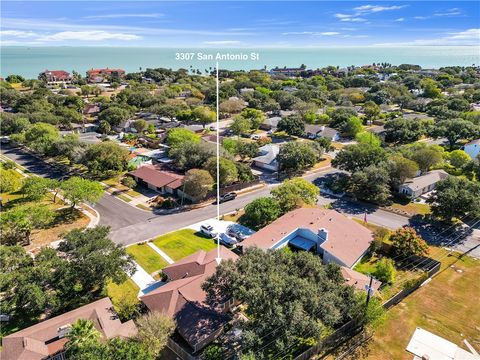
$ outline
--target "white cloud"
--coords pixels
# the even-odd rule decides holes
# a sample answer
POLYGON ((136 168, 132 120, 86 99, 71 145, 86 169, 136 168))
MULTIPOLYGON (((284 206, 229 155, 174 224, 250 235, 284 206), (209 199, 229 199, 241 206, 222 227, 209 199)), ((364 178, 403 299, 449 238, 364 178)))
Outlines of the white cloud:
POLYGON ((437 45, 452 46, 477 46, 480 42, 480 28, 474 28, 452 33, 447 33, 446 36, 436 38, 428 39, 418 39, 407 42, 375 44, 381 46, 423 46, 437 45))
POLYGON ((331 31, 332 32, 324 32, 320 33, 320 35, 327 36, 332 36, 341 34, 339 32, 335 32, 331 31))
POLYGON ((402 17, 400 18, 398 18, 393 21, 397 22, 402 22, 406 19, 402 17))
POLYGON ((240 41, 232 40, 220 40, 218 41, 205 41, 202 43, 209 45, 233 45, 242 43, 240 41))
POLYGON ((340 33, 334 31, 322 32, 304 31, 300 32, 285 32, 281 34, 284 35, 301 35, 320 36, 331 36, 340 35, 340 33))
POLYGON ((129 14, 128 13, 124 14, 114 14, 96 15, 86 16, 82 18, 87 19, 105 19, 112 18, 110 19, 119 18, 117 19, 124 18, 159 18, 164 16, 164 14, 158 13, 141 13, 137 14, 133 13, 129 14))
POLYGON ((354 8, 357 12, 362 13, 374 13, 386 11, 397 10, 401 9, 406 7, 406 5, 396 6, 398 5, 390 6, 370 5, 362 5, 364 6, 359 6, 354 8))
POLYGON ((38 34, 34 32, 30 31, 12 30, 3 30, 1 31, 0 32, 0 36, 14 37, 21 38, 29 38, 38 36, 38 34))
POLYGON ((46 35, 39 38, 40 41, 64 41, 68 40, 91 41, 118 40, 127 41, 138 40, 142 38, 138 35, 123 33, 116 33, 104 31, 96 31, 66 31, 60 32, 50 35, 46 35))
POLYGON ((453 9, 449 9, 443 12, 436 12, 431 15, 419 16, 415 16, 414 19, 420 20, 424 20, 433 18, 438 17, 446 17, 462 15, 462 13, 460 9, 458 8, 451 8, 453 9))
POLYGON ((353 17, 353 15, 349 14, 348 14, 337 13, 333 16, 340 19, 349 18, 353 17))

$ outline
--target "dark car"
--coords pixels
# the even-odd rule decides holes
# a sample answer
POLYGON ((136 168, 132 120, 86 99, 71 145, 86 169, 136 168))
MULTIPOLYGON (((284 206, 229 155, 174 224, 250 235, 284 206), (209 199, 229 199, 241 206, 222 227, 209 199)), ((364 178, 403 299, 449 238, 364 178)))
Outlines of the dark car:
POLYGON ((234 192, 231 192, 224 194, 220 196, 219 201, 221 203, 228 201, 234 200, 237 196, 238 195, 234 192))

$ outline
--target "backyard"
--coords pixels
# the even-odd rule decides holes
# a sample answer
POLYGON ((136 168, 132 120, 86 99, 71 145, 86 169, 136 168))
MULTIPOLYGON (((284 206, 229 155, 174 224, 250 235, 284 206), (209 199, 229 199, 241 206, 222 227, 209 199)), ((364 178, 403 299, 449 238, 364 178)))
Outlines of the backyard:
POLYGON ((208 251, 214 249, 216 246, 215 242, 211 239, 206 237, 195 230, 187 229, 183 229, 178 231, 163 235, 153 240, 153 243, 162 250, 175 261, 177 261, 200 250, 208 251))

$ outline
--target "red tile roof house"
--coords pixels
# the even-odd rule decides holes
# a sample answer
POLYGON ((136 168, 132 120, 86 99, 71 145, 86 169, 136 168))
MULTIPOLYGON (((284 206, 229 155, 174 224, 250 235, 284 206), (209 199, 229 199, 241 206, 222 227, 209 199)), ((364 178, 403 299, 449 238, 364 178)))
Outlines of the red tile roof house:
POLYGON ((93 69, 89 70, 86 72, 88 81, 92 83, 97 83, 106 82, 108 77, 117 78, 122 79, 125 75, 125 70, 121 69, 114 69, 104 68, 102 69, 93 69))
POLYGON ((49 84, 61 84, 70 83, 72 79, 71 75, 67 72, 62 70, 46 70, 39 74, 38 79, 41 80, 46 80, 48 85, 49 84))
POLYGON ((289 212, 254 234, 242 242, 243 248, 254 246, 264 249, 278 249, 288 245, 301 250, 310 251, 320 255, 325 263, 333 262, 351 269, 367 252, 373 237, 370 230, 336 211, 322 208, 301 208, 289 212))
POLYGON ((43 321, 37 324, 7 336, 2 339, 2 349, 0 356, 1 360, 39 360, 43 359, 60 360, 64 360, 64 346, 67 341, 66 334, 68 334, 69 328, 76 320, 81 319, 92 320, 96 328, 102 335, 103 339, 109 339, 115 337, 130 337, 136 335, 137 329, 132 319, 122 324, 117 315, 112 311, 113 307, 111 300, 107 297, 53 318, 43 321))
MULTIPOLYGON (((150 311, 162 312, 172 317, 176 323, 177 340, 172 340, 175 344, 168 345, 174 352, 179 347, 190 353, 196 353, 218 337, 222 332, 225 325, 230 321, 231 317, 227 312, 233 304, 233 301, 227 301, 221 304, 213 304, 208 301, 206 294, 201 287, 202 283, 215 272, 216 266, 217 248, 208 252, 201 250, 164 268, 162 272, 169 278, 167 283, 140 297, 140 299, 150 311)), ((222 246, 221 251, 221 258, 235 260, 238 256, 222 246)))
POLYGON ((160 166, 156 165, 143 165, 136 169, 136 170, 129 173, 137 182, 138 184, 146 186, 149 188, 162 194, 167 194, 178 195, 182 186, 182 183, 184 176, 170 171, 162 170, 160 166))

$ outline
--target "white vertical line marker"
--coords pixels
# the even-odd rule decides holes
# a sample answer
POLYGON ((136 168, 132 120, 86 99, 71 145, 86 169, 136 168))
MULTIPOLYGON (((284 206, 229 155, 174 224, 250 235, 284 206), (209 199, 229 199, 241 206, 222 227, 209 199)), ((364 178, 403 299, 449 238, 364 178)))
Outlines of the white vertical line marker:
MULTIPOLYGON (((220 219, 220 186, 219 163, 220 152, 219 135, 219 64, 220 63, 216 62, 216 181, 217 193, 216 200, 217 214, 216 219, 217 217, 217 223, 220 219)), ((217 264, 219 264, 221 260, 220 253, 220 233, 217 233, 217 264)))

